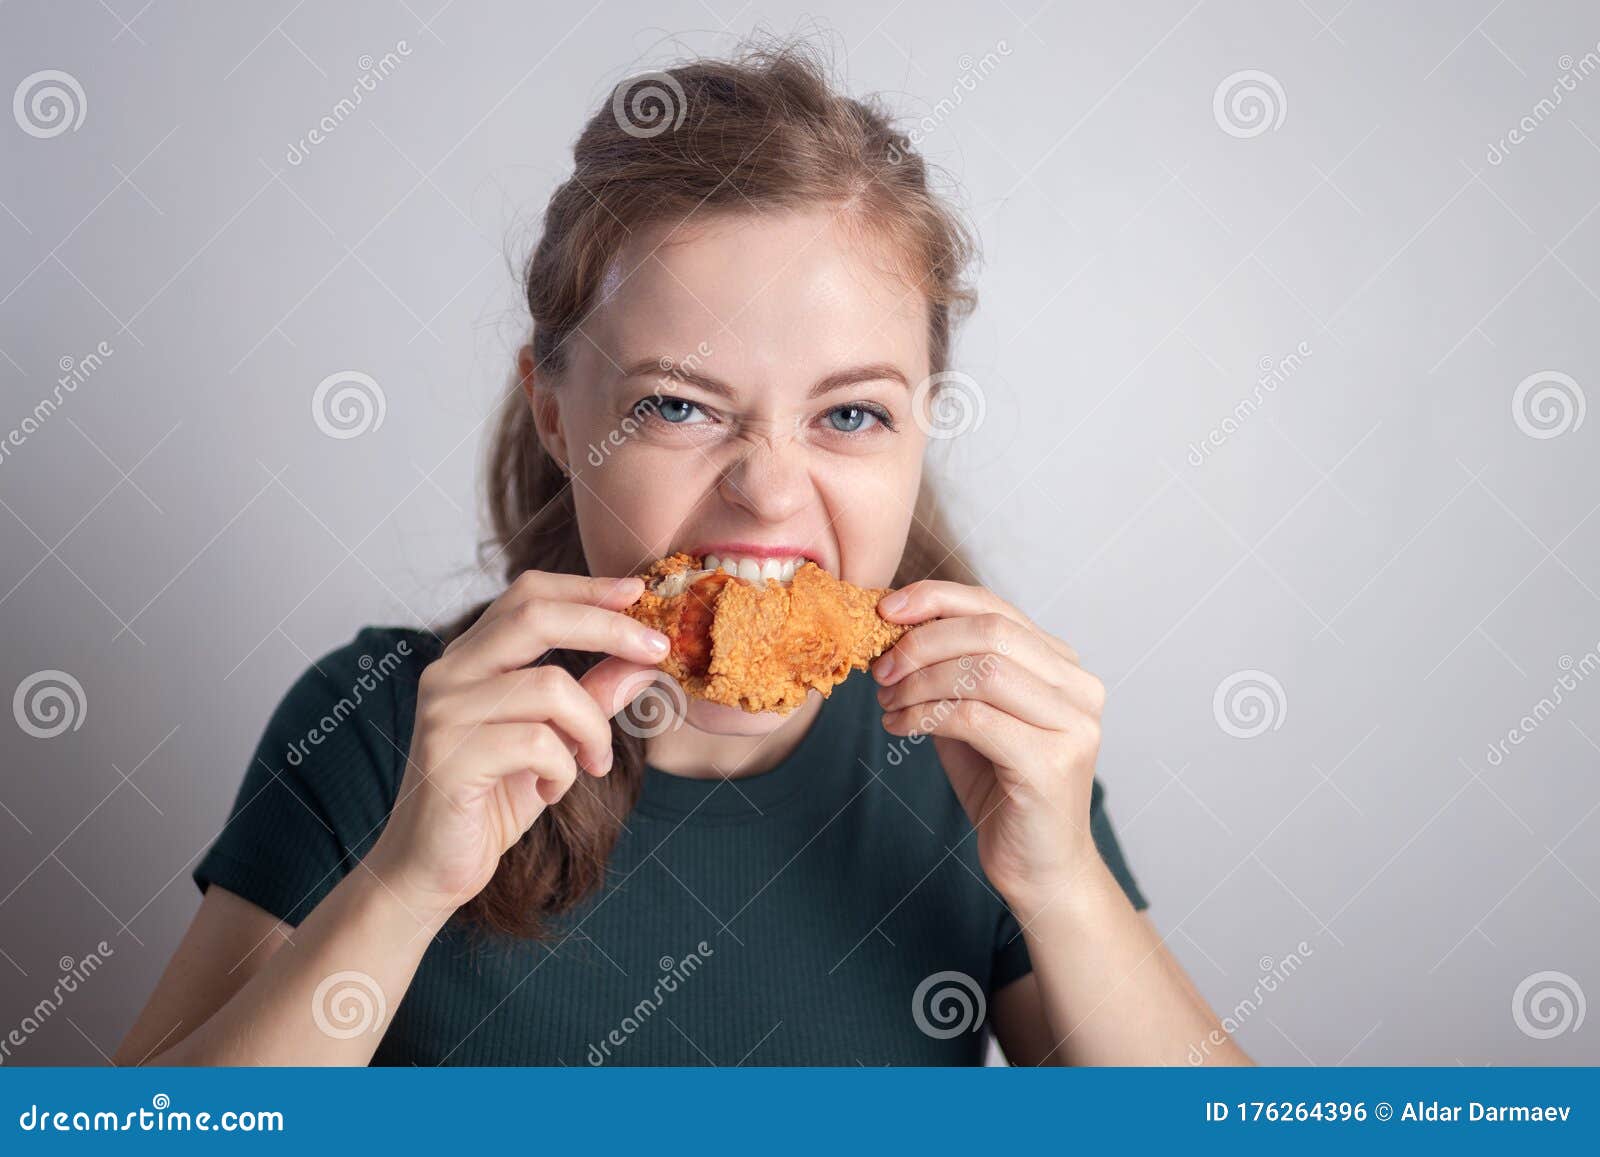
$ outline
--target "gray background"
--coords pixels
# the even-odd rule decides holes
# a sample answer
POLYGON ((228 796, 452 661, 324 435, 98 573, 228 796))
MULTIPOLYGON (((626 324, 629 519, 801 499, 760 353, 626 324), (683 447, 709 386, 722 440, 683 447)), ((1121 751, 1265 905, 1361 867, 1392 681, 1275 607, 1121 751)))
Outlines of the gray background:
POLYGON ((128 1026, 198 903, 187 872, 222 820, 269 709, 300 669, 365 623, 424 621, 492 588, 474 569, 479 453, 522 328, 514 272, 582 121, 624 77, 687 53, 725 50, 753 27, 821 36, 853 92, 886 91, 958 183, 983 240, 982 304, 957 353, 985 401, 981 426, 940 448, 971 548, 997 588, 1073 643, 1112 689, 1101 766, 1112 814, 1169 943, 1219 1010, 1232 1009, 1303 940, 1311 950, 1294 976, 1240 1017, 1240 1039, 1260 1061, 1288 1063, 1564 1063, 1600 1061, 1600 1012, 1537 1037, 1519 1027, 1513 996, 1526 977, 1553 970, 1570 1000, 1600 994, 1600 677, 1577 678, 1600 645, 1600 417, 1553 411, 1558 437, 1512 407, 1519 382, 1557 370, 1600 405, 1600 74, 1536 111, 1600 39, 1592 4, 1298 3, 811 5, 806 16, 725 0, 534 7, 523 3, 210 4, 13 1, 0 8, 0 97, 43 68, 70 72, 87 98, 82 126, 41 140, 0 114, 0 435, 19 428, 61 372, 106 341, 114 352, 0 463, 0 692, 56 668, 83 686, 78 728, 40 740, 0 715, 0 1036, 52 990, 58 965, 107 939, 115 955, 11 1060, 99 1064, 128 1026), (318 382, 345 369, 372 375, 387 400, 382 426, 343 440, 320 432, 310 404, 318 382), (1224 132, 1213 94, 1242 69, 1268 72, 1282 89, 1282 123, 1249 137, 1224 132), (403 40, 411 54, 298 166, 286 152, 353 87, 363 65, 403 40), (1272 727, 1248 739, 1214 694, 1241 670, 1273 676, 1272 727), (1196 467, 1190 452, 1301 342, 1310 355, 1196 467), (1568 663, 1577 686, 1496 766, 1488 749, 1547 696, 1568 663), (1534 129, 1491 164, 1490 147, 1527 116, 1534 129))

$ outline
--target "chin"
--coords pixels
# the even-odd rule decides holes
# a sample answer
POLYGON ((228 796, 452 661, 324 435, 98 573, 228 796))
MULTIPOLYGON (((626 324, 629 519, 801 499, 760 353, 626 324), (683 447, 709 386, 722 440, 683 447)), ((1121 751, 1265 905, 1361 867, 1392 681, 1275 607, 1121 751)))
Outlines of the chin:
POLYGON ((698 699, 690 699, 684 722, 697 730, 712 734, 736 736, 759 736, 771 734, 792 718, 792 713, 767 712, 752 713, 742 709, 698 699))

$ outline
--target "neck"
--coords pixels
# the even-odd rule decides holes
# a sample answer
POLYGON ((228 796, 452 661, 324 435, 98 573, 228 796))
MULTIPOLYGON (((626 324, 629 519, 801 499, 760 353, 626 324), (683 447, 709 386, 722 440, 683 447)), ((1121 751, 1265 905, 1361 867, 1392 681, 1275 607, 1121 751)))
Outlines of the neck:
POLYGON ((663 771, 688 778, 735 778, 763 773, 774 767, 793 751, 814 721, 823 701, 819 695, 812 695, 774 730, 760 735, 732 735, 709 732, 688 724, 651 739, 646 743, 649 764, 663 771))

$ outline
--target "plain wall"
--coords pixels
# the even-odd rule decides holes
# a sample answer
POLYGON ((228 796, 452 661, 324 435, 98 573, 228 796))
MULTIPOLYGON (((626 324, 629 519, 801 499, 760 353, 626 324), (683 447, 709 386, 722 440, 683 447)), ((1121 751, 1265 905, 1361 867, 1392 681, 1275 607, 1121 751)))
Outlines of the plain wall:
POLYGON ((99 1063, 129 1026, 199 902, 188 872, 221 823, 270 708, 307 662, 371 623, 425 622, 495 588, 473 569, 484 437, 524 327, 515 275, 580 125, 623 78, 690 53, 724 51, 753 27, 821 36, 853 93, 884 92, 958 184, 982 242, 981 306, 956 351, 984 404, 981 424, 938 448, 966 546, 997 589, 1073 644, 1111 689, 1100 767, 1113 819, 1167 941, 1255 1058, 1278 1063, 1595 1063, 1600 1035, 1571 1002, 1600 993, 1600 479, 1600 418, 1579 408, 1600 401, 1600 18, 1579 1, 1482 10, 1450 3, 860 4, 701 3, 233 5, 11 2, 0 9, 0 96, 46 68, 69 72, 85 94, 82 125, 49 137, 0 116, 0 441, 0 693, 57 669, 79 683, 73 727, 49 739, 0 725, 0 1039, 103 939, 113 954, 6 1063, 99 1063), (351 439, 326 436, 312 416, 317 383, 342 370, 371 375, 387 404, 381 425, 351 439), (1270 107, 1267 127, 1230 110, 1226 80, 1252 69, 1270 107), (367 66, 406 41, 407 53, 347 117, 334 112, 367 66), (111 351, 40 421, 34 411, 103 341, 111 351), (327 116, 327 138, 289 154, 327 116), (1260 987, 1294 953, 1290 979, 1260 987))

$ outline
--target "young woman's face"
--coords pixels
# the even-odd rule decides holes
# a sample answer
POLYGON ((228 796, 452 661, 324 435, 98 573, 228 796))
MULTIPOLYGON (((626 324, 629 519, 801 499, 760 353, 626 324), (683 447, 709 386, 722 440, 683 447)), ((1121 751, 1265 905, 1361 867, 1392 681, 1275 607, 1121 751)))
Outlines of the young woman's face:
MULTIPOLYGON (((567 343, 568 363, 560 382, 535 392, 545 444, 569 468, 582 542, 592 574, 624 576, 673 551, 778 560, 804 557, 857 586, 887 586, 905 547, 927 438, 913 416, 913 390, 929 375, 926 297, 895 272, 888 254, 826 209, 780 214, 737 214, 635 234, 606 275, 599 303, 567 343)), ((689 721, 708 730, 759 734, 781 721, 694 701, 689 721)))

